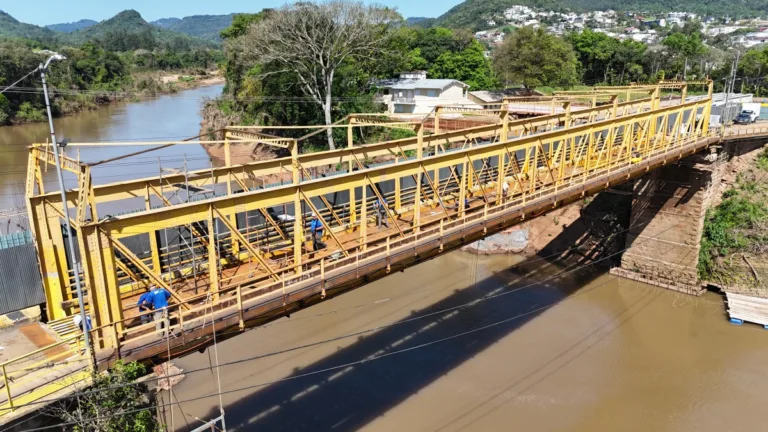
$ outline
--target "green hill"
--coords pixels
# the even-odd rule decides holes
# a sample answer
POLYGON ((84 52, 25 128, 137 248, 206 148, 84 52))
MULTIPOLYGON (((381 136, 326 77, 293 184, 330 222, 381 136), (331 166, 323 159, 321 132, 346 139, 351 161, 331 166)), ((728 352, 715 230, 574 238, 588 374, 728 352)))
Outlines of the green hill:
POLYGON ((94 26, 99 23, 93 20, 87 19, 83 19, 76 22, 47 25, 46 28, 47 28, 56 32, 66 33, 70 33, 79 30, 94 26))
POLYGON ((177 18, 167 18, 151 22, 150 24, 169 30, 175 31, 181 33, 191 36, 211 41, 220 42, 220 32, 231 25, 235 14, 227 15, 198 15, 185 17, 181 19, 177 18))
POLYGON ((502 17, 504 11, 514 5, 521 5, 542 8, 550 10, 572 10, 576 11, 613 9, 623 11, 646 12, 654 13, 674 11, 680 11, 691 12, 703 15, 721 16, 728 15, 734 18, 762 16, 768 15, 768 0, 731 0, 725 3, 721 0, 667 0, 663 1, 655 0, 466 0, 436 19, 433 25, 454 28, 467 28, 478 29, 487 28, 487 20, 502 17))
POLYGON ((8 14, 0 10, 0 37, 9 38, 19 38, 34 39, 43 42, 52 42, 56 37, 56 33, 49 29, 33 25, 20 22, 8 14))
POLYGON ((92 40, 101 40, 109 50, 118 51, 130 50, 140 48, 150 49, 154 46, 168 45, 194 47, 214 47, 215 43, 151 25, 135 10, 126 10, 109 19, 90 27, 67 34, 60 34, 59 39, 65 43, 79 45, 92 40))

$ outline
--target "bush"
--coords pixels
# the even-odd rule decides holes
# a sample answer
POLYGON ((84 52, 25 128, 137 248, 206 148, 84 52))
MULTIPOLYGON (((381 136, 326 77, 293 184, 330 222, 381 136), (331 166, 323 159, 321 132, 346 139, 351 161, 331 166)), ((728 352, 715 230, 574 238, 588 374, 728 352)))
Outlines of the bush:
POLYGON ((75 424, 74 430, 78 431, 121 432, 151 432, 164 430, 153 414, 154 399, 145 384, 135 384, 136 380, 147 373, 144 366, 135 362, 126 364, 118 361, 108 373, 97 375, 94 379, 94 383, 90 391, 97 391, 75 397, 73 402, 67 404, 61 403, 51 408, 51 414, 66 422, 75 424))
POLYGON ((10 103, 4 95, 0 94, 0 125, 6 124, 11 116, 11 110, 10 103))
MULTIPOLYGON (((720 279, 728 279, 727 265, 724 260, 736 253, 748 250, 766 241, 765 235, 760 233, 759 227, 768 222, 768 205, 762 200, 756 199, 750 192, 730 191, 718 207, 709 211, 706 218, 699 259, 699 275, 703 280, 720 279)), ((750 182, 746 190, 751 192, 750 182)))
POLYGON ((757 164, 758 168, 764 171, 768 171, 768 148, 764 149, 759 155, 757 159, 757 164))
POLYGON ((29 102, 23 102, 19 107, 19 109, 15 117, 18 121, 25 122, 41 122, 46 120, 44 109, 40 109, 36 108, 29 102))

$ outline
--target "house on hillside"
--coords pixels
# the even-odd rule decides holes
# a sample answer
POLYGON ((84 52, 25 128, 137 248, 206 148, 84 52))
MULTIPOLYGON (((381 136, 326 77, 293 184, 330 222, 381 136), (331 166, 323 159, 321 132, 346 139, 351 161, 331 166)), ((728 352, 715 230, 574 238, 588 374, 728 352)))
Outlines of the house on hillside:
POLYGON ((377 83, 379 90, 379 102, 386 104, 390 113, 402 113, 425 114, 431 112, 436 106, 457 105, 468 105, 472 104, 467 97, 469 86, 455 79, 428 79, 425 71, 401 72, 398 79, 382 80, 377 83))

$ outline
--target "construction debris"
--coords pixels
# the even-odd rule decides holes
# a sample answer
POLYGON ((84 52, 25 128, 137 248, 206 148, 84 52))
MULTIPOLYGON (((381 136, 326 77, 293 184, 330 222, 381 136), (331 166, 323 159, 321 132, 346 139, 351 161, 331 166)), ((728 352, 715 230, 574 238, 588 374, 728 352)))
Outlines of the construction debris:
POLYGON ((175 385, 182 381, 185 377, 182 369, 170 362, 166 362, 162 364, 154 366, 153 371, 158 380, 157 381, 157 389, 166 391, 171 389, 175 385))

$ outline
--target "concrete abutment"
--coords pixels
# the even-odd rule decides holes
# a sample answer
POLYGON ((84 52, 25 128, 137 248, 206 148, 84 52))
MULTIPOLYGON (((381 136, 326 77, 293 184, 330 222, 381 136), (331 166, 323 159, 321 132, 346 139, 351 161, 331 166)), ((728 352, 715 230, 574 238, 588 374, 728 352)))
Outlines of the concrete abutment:
POLYGON ((620 267, 612 270, 613 274, 620 276, 692 295, 701 295, 705 290, 698 278, 699 250, 706 214, 719 190, 720 180, 724 171, 726 158, 720 155, 719 148, 713 146, 709 152, 703 152, 651 172, 638 179, 634 185, 632 209, 626 244, 620 267))

